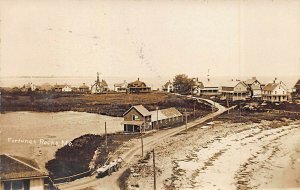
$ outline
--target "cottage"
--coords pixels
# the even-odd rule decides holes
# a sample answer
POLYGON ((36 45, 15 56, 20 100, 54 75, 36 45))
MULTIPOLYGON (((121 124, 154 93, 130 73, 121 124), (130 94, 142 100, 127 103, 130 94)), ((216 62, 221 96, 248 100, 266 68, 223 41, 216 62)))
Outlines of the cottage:
POLYGON ((128 84, 125 79, 123 83, 118 83, 114 84, 114 91, 117 92, 127 92, 128 88, 128 84))
POLYGON ((22 92, 35 91, 37 88, 38 87, 34 84, 30 82, 30 83, 23 85, 23 87, 21 89, 22 92))
POLYGON ((91 93, 93 94, 97 94, 104 93, 108 91, 109 91, 108 85, 106 81, 102 79, 101 82, 99 78, 99 74, 97 71, 97 79, 93 85, 91 87, 91 93))
POLYGON ((145 107, 141 105, 136 105, 138 106, 132 106, 129 110, 124 113, 123 118, 124 116, 124 122, 123 120, 122 124, 124 127, 124 132, 138 132, 155 129, 162 127, 165 127, 173 125, 179 123, 183 121, 183 115, 175 108, 166 108, 168 109, 157 110, 149 112, 145 107))
POLYGON ((54 84, 54 91, 57 92, 72 92, 72 87, 71 86, 66 84, 62 85, 60 85, 56 84, 55 86, 54 84))
POLYGON ((87 93, 89 91, 89 87, 87 85, 86 86, 84 82, 83 85, 79 87, 79 92, 83 93, 87 93))
POLYGON ((0 157, 1 163, 0 161, 1 166, 0 167, 1 171, 0 176, 1 186, 0 190, 42 190, 47 189, 48 173, 40 169, 37 163, 33 160, 17 156, 13 156, 5 154, 1 154, 0 157))
POLYGON ((287 88, 285 84, 281 81, 278 83, 275 82, 277 81, 273 81, 273 83, 270 83, 264 86, 262 90, 262 98, 264 101, 275 102, 283 102, 288 100, 288 96, 289 96, 287 88))
POLYGON ((174 88, 173 83, 169 80, 167 83, 162 86, 162 90, 166 92, 173 93, 174 92, 174 88))
POLYGON ((151 124, 151 114, 145 107, 141 105, 136 105, 138 106, 133 106, 127 111, 123 114, 124 121, 122 123, 124 126, 124 131, 127 132, 138 132, 152 129, 151 124))
POLYGON ((204 86, 202 82, 198 80, 200 79, 196 78, 192 78, 192 80, 194 83, 194 85, 192 87, 192 94, 196 95, 200 95, 201 94, 201 90, 204 89, 204 86))
POLYGON ((250 90, 250 97, 253 98, 261 98, 262 90, 262 86, 260 82, 255 78, 257 77, 252 77, 252 78, 245 81, 245 85, 246 84, 249 86, 250 90))
POLYGON ((234 90, 233 101, 240 100, 246 100, 250 98, 250 92, 251 94, 250 88, 244 81, 240 81, 234 88, 234 90))
POLYGON ((138 77, 138 80, 135 81, 128 84, 128 87, 129 93, 146 93, 151 92, 151 88, 147 86, 144 82, 140 81, 138 77))

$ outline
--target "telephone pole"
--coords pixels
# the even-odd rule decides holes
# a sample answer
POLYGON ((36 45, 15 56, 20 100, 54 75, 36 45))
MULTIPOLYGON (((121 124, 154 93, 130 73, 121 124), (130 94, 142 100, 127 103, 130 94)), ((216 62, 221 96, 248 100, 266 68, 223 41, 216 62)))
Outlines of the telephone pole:
POLYGON ((159 130, 158 117, 158 106, 156 107, 157 115, 157 122, 156 123, 158 128, 157 128, 159 132, 159 130))
POLYGON ((195 109, 196 105, 196 99, 194 102, 194 111, 193 109, 194 113, 193 111, 194 117, 194 121, 195 119, 195 115, 196 107, 195 109))
POLYGON ((154 179, 154 190, 156 190, 156 174, 155 161, 155 154, 154 149, 152 150, 153 154, 153 165, 154 179))
POLYGON ((105 142, 106 152, 108 152, 108 145, 107 132, 106 121, 105 124, 105 142))
POLYGON ((186 135, 187 133, 187 112, 185 108, 185 121, 186 131, 186 135))
POLYGON ((142 126, 141 124, 140 127, 140 131, 141 143, 142 155, 142 159, 143 157, 143 139, 142 128, 141 130, 142 126))

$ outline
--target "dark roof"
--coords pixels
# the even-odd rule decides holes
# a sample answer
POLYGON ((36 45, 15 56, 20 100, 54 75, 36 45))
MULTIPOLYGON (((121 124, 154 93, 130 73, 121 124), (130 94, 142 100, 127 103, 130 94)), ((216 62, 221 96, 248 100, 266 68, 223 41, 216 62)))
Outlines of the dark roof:
POLYGON ((138 79, 138 80, 135 81, 128 84, 129 87, 146 87, 147 85, 143 82, 138 79))
POLYGON ((300 89, 300 78, 295 85, 294 87, 297 89, 300 89))
POLYGON ((78 88, 80 89, 89 89, 89 87, 84 84, 83 85, 78 88))
POLYGON ((135 105, 137 106, 133 106, 122 115, 126 115, 130 110, 134 109, 139 112, 142 116, 148 116, 152 114, 142 105, 135 105))
POLYGON ((263 90, 266 91, 272 91, 280 84, 278 83, 269 83, 263 87, 263 90))
POLYGON ((24 178, 43 177, 47 177, 48 175, 46 171, 41 170, 35 160, 28 159, 23 157, 7 155, 8 154, 3 154, 1 155, 0 156, 0 171, 1 169, 0 178, 1 180, 5 180, 16 179, 24 178))

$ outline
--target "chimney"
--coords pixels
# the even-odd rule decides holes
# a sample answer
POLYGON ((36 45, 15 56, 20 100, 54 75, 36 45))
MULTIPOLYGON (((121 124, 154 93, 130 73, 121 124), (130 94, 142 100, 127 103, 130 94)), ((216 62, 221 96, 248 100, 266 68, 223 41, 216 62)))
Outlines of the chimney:
POLYGON ((83 86, 85 86, 85 83, 83 83, 83 86))
POLYGON ((139 82, 139 77, 138 80, 139 82))
POLYGON ((256 80, 256 77, 252 77, 253 80, 256 80))

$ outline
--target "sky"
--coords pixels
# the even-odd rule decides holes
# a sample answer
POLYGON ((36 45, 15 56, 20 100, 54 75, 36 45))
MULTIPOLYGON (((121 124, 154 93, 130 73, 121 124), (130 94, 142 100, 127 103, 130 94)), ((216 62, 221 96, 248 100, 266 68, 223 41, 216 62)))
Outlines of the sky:
POLYGON ((119 0, 110 1, 92 0, 0 0, 0 77, 15 76, 95 76, 95 72, 100 72, 102 76, 139 76, 150 77, 173 76, 180 73, 184 73, 190 76, 206 76, 209 70, 210 76, 300 76, 300 1, 294 0, 190 0, 183 1, 119 0))

